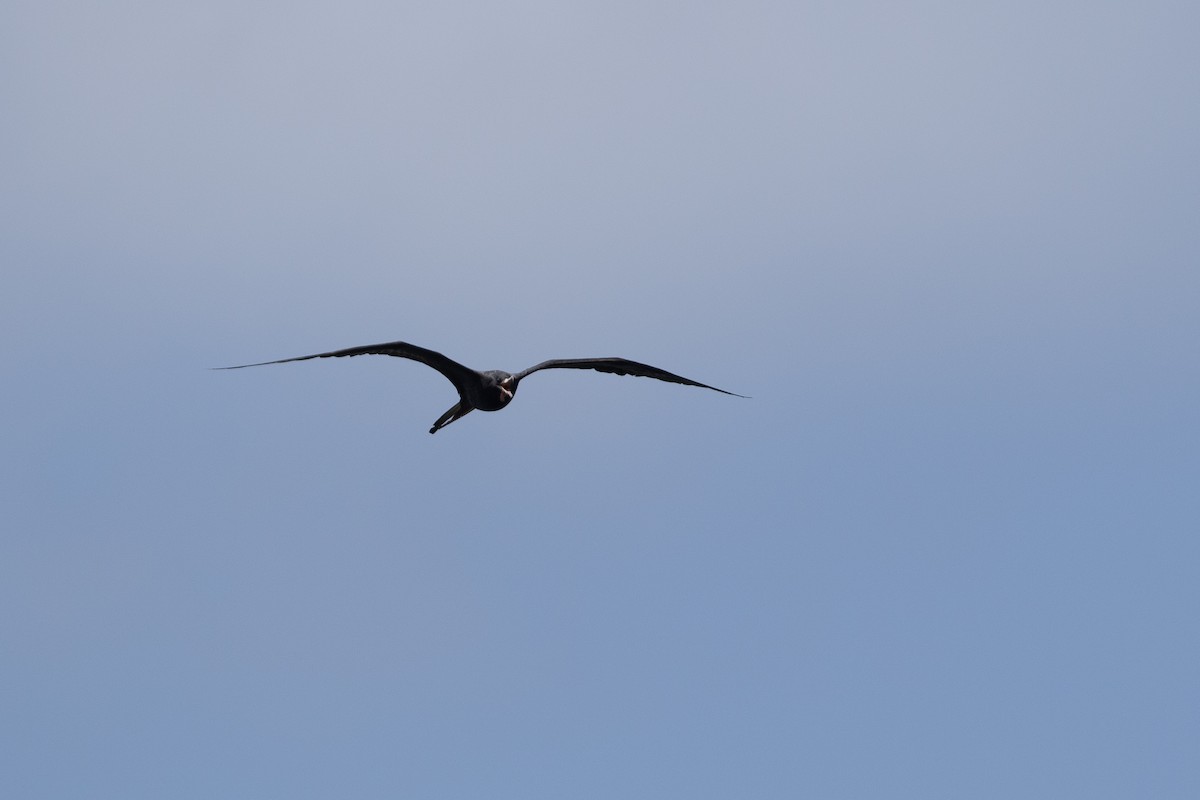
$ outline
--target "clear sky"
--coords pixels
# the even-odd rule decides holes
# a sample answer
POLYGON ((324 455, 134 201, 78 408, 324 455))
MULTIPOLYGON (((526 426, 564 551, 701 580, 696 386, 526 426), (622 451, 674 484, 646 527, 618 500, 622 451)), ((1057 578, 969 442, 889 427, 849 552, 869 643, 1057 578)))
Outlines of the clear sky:
POLYGON ((1200 798, 1200 107, 1200 5, 1182 2, 359 2, 14 2, 0 5, 0 792, 5 798, 1200 798), (209 368, 397 339, 435 348, 477 369, 518 370, 549 357, 628 356, 753 398, 747 400, 641 379, 560 370, 532 376, 503 413, 474 413, 433 437, 426 429, 456 399, 450 383, 421 364, 375 356, 212 373, 209 368))

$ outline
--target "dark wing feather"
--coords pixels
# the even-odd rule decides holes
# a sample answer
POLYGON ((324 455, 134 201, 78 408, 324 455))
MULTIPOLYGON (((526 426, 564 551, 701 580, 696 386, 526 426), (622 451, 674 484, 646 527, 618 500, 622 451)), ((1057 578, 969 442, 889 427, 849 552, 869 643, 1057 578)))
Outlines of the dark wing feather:
POLYGON ((545 361, 517 374, 518 380, 538 371, 546 369, 587 369, 619 375, 629 375, 652 378, 673 383, 704 388, 730 395, 740 397, 744 396, 711 386, 671 373, 659 368, 622 358, 591 358, 587 359, 554 359, 545 361))
POLYGON ((417 361, 433 368, 450 380, 461 393, 479 380, 478 373, 437 352, 403 342, 383 343, 297 357, 250 364, 215 368, 225 370, 292 362, 319 358, 342 357, 376 354, 405 358, 417 361))

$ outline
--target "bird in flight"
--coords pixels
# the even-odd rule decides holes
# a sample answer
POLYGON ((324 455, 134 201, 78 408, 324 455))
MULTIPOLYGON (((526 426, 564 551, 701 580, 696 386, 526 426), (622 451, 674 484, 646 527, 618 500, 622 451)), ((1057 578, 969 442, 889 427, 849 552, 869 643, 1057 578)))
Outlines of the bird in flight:
POLYGON ((708 389, 737 397, 743 396, 694 381, 652 366, 621 358, 550 359, 513 375, 502 370, 475 371, 437 352, 400 341, 351 348, 328 352, 258 363, 216 368, 226 370, 321 358, 366 355, 386 355, 414 360, 437 370, 453 384, 459 395, 459 401, 436 420, 428 433, 434 433, 474 410, 496 411, 508 405, 514 397, 520 381, 535 372, 547 369, 589 369, 612 374, 648 377, 668 382, 708 389))

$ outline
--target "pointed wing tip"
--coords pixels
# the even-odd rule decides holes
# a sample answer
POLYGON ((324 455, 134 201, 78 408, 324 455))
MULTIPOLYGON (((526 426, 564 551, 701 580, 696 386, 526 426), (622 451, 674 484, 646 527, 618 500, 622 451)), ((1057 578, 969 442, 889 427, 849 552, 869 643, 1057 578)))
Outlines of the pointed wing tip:
POLYGON ((283 363, 290 361, 303 360, 310 357, 303 357, 299 359, 286 359, 274 361, 263 362, 259 362, 248 364, 228 366, 214 367, 208 368, 211 370, 232 370, 283 363))

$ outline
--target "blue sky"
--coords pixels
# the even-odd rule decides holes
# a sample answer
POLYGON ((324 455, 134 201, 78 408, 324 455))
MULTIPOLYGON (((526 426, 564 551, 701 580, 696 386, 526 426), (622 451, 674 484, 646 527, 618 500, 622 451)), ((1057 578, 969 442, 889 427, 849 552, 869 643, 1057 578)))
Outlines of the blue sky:
POLYGON ((0 12, 0 360, 5 378, 0 400, 0 794, 20 798, 589 797, 1195 797, 1200 791, 1200 643, 1197 639, 1200 356, 1200 61, 1193 46, 1200 14, 1187 3, 258 3, 7 3, 0 12), (549 357, 626 356, 746 395, 749 401, 641 379, 565 371, 538 373, 503 414, 474 413, 433 437, 426 429, 455 399, 451 385, 421 364, 375 357, 211 373, 210 368, 399 338, 436 349, 475 368, 518 370, 549 357))

